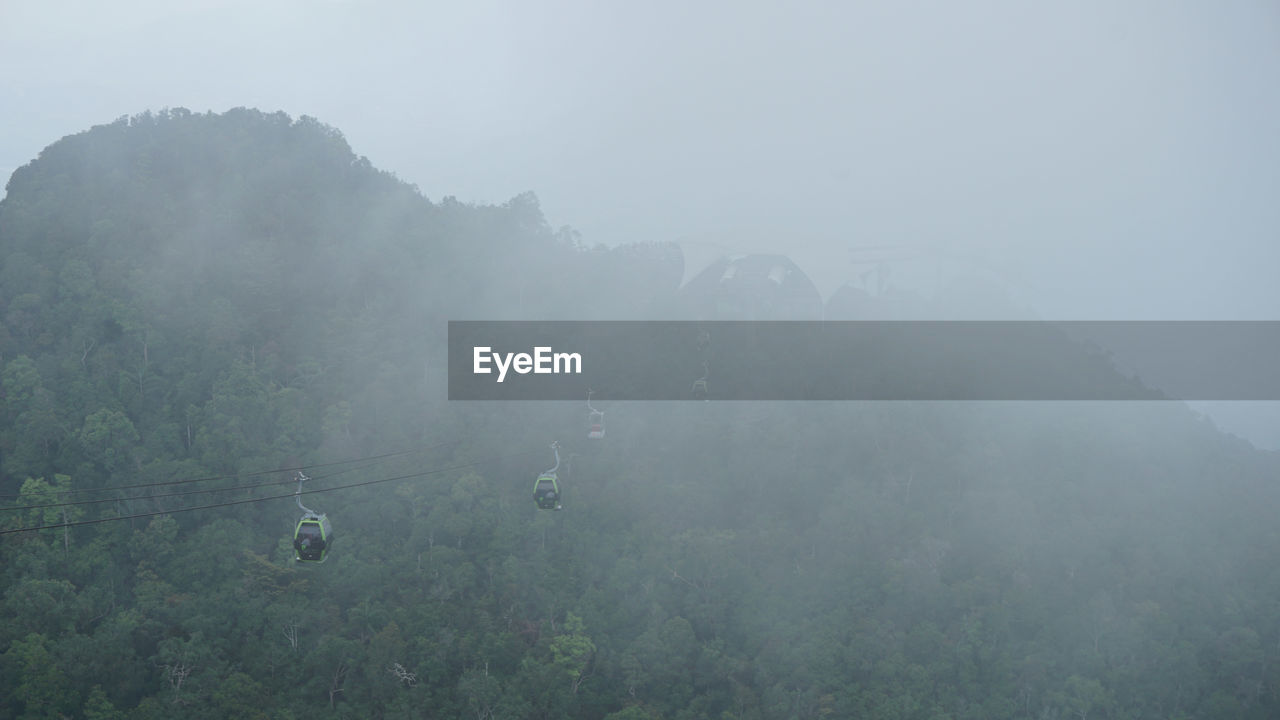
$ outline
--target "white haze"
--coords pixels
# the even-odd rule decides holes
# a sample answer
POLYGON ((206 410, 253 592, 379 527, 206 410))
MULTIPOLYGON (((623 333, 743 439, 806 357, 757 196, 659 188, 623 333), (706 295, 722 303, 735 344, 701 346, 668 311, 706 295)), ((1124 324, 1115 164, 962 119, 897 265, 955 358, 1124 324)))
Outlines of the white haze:
MULTIPOLYGON (((844 282, 864 282, 875 262, 853 265, 850 246, 892 245, 912 248, 913 257, 889 262, 890 282, 927 293, 943 276, 960 273, 989 278, 1039 317, 1050 319, 1280 319, 1280 6, 1270 0, 1229 2, 750 2, 412 2, 280 0, 161 1, 7 0, 0 7, 0 173, 6 176, 61 136, 128 114, 179 106, 201 111, 243 106, 311 115, 342 130, 356 151, 415 185, 429 198, 495 203, 533 189, 552 225, 571 224, 586 244, 682 240, 690 257, 723 248, 790 254, 828 295, 844 282)), ((1280 448, 1280 410, 1272 403, 1202 405, 1220 424, 1264 446, 1280 448)))

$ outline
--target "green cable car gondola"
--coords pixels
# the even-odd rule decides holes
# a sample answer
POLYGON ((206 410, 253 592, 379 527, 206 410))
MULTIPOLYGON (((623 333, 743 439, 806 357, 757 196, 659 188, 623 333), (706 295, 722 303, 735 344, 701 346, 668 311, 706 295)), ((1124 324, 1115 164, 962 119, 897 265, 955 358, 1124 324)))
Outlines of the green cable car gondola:
POLYGON ((553 442, 551 446, 555 454, 556 463, 554 467, 540 474, 535 482, 533 496, 538 508, 545 510, 561 510, 562 506, 560 502, 561 494, 556 473, 560 463, 558 452, 558 442, 553 442))
POLYGON ((293 544, 296 562, 310 562, 323 563, 333 542, 333 533, 327 515, 318 513, 303 506, 300 499, 302 484, 308 478, 299 471, 298 476, 299 485, 294 497, 303 514, 296 526, 293 544))

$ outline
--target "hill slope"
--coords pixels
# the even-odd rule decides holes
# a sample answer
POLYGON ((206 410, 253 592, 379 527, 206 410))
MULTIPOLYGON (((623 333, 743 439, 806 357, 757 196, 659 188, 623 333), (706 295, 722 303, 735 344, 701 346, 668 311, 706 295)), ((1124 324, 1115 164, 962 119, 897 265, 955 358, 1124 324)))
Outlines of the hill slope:
POLYGON ((1280 594, 1277 459, 1219 435, 1179 404, 607 404, 608 439, 589 444, 579 403, 444 404, 437 362, 445 319, 631 317, 676 306, 680 261, 667 245, 587 249, 547 225, 531 195, 494 208, 431 201, 354 155, 339 133, 315 121, 240 109, 216 116, 175 111, 127 119, 58 141, 12 177, 0 209, 0 488, 0 529, 157 513, 152 517, 0 536, 0 717, 258 717, 777 718, 1274 717, 1280 714, 1280 594), (388 482, 306 497, 333 519, 337 540, 325 565, 296 567, 288 541, 299 512, 288 497, 181 514, 174 509, 287 494, 299 464, 324 488, 373 480, 388 482), (528 495, 537 472, 551 465, 550 438, 564 441, 565 513, 536 513, 528 495), (69 505, 101 494, 81 491, 257 471, 273 472, 171 487, 115 490, 111 502, 69 505), (322 463, 400 452, 396 457, 333 467, 322 463), (158 495, 209 487, 236 488, 206 495, 158 495))

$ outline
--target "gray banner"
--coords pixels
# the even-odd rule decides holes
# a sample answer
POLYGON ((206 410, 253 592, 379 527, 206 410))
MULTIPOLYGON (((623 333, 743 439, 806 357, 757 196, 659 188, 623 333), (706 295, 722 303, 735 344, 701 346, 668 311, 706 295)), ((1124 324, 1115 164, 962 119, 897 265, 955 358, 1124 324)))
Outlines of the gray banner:
POLYGON ((884 322, 449 322, 449 399, 454 400, 580 400, 590 388, 607 400, 1157 400, 1280 400, 1280 321, 1154 322, 960 322, 928 321, 884 322))

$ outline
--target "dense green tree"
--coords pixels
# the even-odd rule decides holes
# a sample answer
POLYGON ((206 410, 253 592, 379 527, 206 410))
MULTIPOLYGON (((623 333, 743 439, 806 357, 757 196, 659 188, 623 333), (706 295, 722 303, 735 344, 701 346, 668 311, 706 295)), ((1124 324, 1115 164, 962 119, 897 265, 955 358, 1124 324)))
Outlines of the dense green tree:
POLYGON ((9 693, 5 693, 10 697, 12 716, 24 720, 58 720, 74 710, 79 702, 64 672, 55 661, 49 650, 47 636, 37 633, 30 633, 23 639, 13 641, 0 657, 6 670, 6 676, 14 680, 9 693))
POLYGON ((637 319, 681 313, 682 256, 671 244, 588 248, 571 229, 552 230, 531 193, 494 207, 430 200, 352 153, 340 133, 314 120, 237 108, 226 113, 150 112, 62 139, 12 176, 0 215, 0 530, 55 526, 0 536, 0 717, 735 718, 1273 718, 1280 714, 1280 593, 1277 458, 1223 436, 1179 404, 612 404, 608 440, 587 443, 580 403, 449 403, 444 388, 446 320, 469 318, 637 319), (336 539, 325 564, 296 563, 290 542, 299 511, 290 495, 297 466, 312 476, 304 504, 330 514, 336 539), (566 512, 537 513, 528 495, 551 438, 562 440, 566 512))
POLYGON ((125 720, 126 717, 124 713, 116 709, 100 686, 95 685, 85 702, 82 711, 85 720, 125 720))

